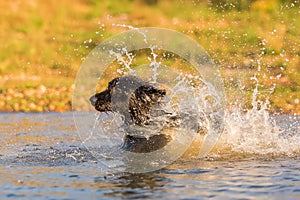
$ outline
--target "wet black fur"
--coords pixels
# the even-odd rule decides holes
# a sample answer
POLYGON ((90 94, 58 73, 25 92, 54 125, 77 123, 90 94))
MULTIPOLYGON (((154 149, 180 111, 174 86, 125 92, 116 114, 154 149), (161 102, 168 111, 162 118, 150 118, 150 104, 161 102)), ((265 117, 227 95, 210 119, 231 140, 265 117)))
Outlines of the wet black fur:
MULTIPOLYGON (((129 101, 128 111, 130 114, 130 120, 125 120, 135 124, 139 126, 144 126, 149 124, 150 115, 150 111, 153 106, 158 105, 166 94, 166 91, 163 89, 159 89, 148 83, 144 82, 139 79, 135 77, 128 77, 132 80, 144 83, 131 94, 129 101)), ((155 135, 148 138, 139 137, 133 136, 128 133, 124 138, 124 140, 122 148, 127 151, 143 153, 150 152, 157 150, 165 146, 171 140, 170 136, 163 134, 155 135)), ((104 112, 113 111, 111 101, 112 95, 116 87, 119 82, 120 78, 116 78, 108 83, 107 89, 101 92, 96 94, 90 98, 90 101, 97 111, 104 112)))

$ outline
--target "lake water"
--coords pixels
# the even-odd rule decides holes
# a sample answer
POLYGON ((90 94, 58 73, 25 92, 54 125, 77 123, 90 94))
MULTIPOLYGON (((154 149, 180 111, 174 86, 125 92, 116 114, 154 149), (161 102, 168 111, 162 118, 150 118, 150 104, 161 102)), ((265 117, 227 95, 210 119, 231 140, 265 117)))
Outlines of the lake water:
MULTIPOLYGON (((248 119, 240 119, 233 115, 227 114, 227 128, 215 150, 205 158, 186 158, 177 160, 172 164, 160 170, 141 174, 134 174, 118 172, 114 173, 104 168, 102 164, 89 153, 82 144, 74 124, 73 113, 0 113, 0 150, 0 199, 135 199, 205 199, 209 198, 218 199, 300 199, 300 117, 285 115, 275 116, 271 118, 277 122, 270 124, 276 128, 269 127, 265 122, 249 124, 241 124, 248 119)), ((83 113, 82 115, 89 115, 92 113, 83 113)))

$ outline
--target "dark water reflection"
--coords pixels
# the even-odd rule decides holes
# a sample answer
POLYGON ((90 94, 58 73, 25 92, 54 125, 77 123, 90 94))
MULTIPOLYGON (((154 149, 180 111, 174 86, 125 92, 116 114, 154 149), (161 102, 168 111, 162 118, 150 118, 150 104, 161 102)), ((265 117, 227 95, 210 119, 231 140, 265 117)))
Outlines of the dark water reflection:
POLYGON ((1 114, 0 144, 0 199, 113 199, 205 199, 209 198, 220 199, 300 199, 300 156, 271 158, 250 156, 242 156, 238 158, 214 159, 209 158, 204 160, 196 159, 178 161, 164 169, 143 174, 111 173, 103 169, 103 165, 93 158, 85 148, 81 145, 81 141, 77 135, 74 127, 72 113, 24 114, 18 113, 14 114, 1 114))

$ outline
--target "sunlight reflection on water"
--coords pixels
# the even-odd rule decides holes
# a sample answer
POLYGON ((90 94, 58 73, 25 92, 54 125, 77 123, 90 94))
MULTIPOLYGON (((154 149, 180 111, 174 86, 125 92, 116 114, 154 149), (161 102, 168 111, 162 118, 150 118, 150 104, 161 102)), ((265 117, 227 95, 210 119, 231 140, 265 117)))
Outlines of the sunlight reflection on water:
MULTIPOLYGON (((132 198, 172 199, 184 198, 188 199, 211 198, 227 199, 231 198, 264 198, 281 199, 285 198, 292 199, 300 198, 300 169, 299 154, 293 157, 283 156, 273 157, 241 154, 237 156, 211 156, 205 159, 188 159, 180 160, 161 170, 144 174, 134 174, 124 173, 112 174, 104 170, 102 165, 95 160, 83 147, 74 127, 72 113, 46 113, 42 114, 2 113, 0 117, 1 121, 1 143, 0 170, 1 174, 0 185, 0 198, 9 198, 44 199, 48 198, 59 199, 88 199, 111 198, 115 199, 132 198)), ((286 123, 294 124, 297 131, 300 119, 288 116, 280 116, 277 120, 280 125, 290 127, 286 123)))

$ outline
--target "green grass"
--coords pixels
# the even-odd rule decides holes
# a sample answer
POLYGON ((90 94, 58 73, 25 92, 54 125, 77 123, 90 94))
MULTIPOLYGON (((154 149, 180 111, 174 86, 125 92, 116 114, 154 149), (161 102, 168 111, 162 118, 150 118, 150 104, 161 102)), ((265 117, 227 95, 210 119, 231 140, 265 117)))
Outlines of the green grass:
MULTIPOLYGON (((151 0, 103 1, 89 0, 43 1, 39 0, 34 2, 28 1, 15 2, 5 1, 0 2, 0 43, 0 77, 10 76, 12 79, 0 80, 0 90, 4 91, 9 88, 18 88, 35 87, 42 84, 51 87, 63 85, 71 87, 83 58, 98 44, 109 37, 128 29, 114 26, 112 24, 126 24, 138 27, 150 26, 170 28, 181 32, 193 38, 206 49, 221 69, 228 91, 233 92, 237 87, 226 81, 232 78, 237 81, 244 82, 251 90, 250 77, 257 71, 257 59, 261 59, 261 71, 258 76, 260 83, 267 86, 276 83, 278 88, 271 98, 289 98, 285 93, 290 90, 293 96, 300 96, 300 38, 300 4, 298 0, 289 1, 273 0, 248 0, 244 1, 222 0, 212 0, 210 5, 205 1, 191 1, 151 0), (275 76, 280 73, 284 74, 285 80, 270 79, 270 76, 275 76), (19 75, 27 75, 29 79, 17 80, 19 75), (238 80, 242 68, 245 75, 243 80, 238 80), (39 80, 30 80, 31 76, 39 76, 39 80)), ((277 108, 285 108, 285 101, 273 100, 273 106, 277 108)), ((294 105, 295 112, 300 113, 300 105, 294 105)))

